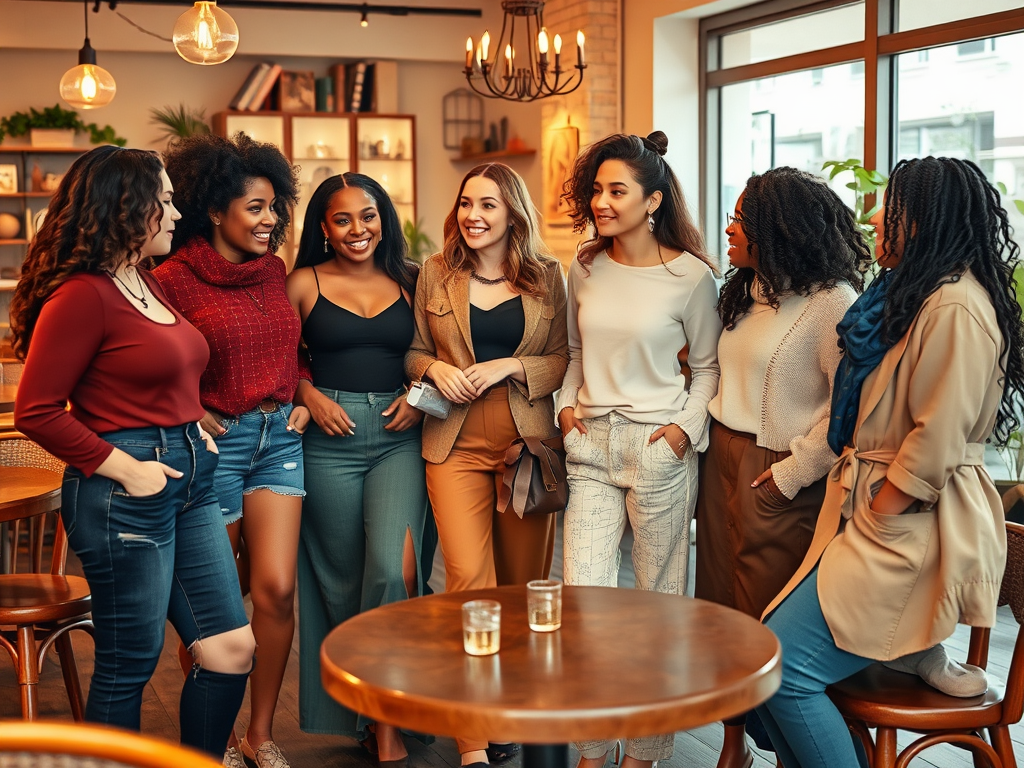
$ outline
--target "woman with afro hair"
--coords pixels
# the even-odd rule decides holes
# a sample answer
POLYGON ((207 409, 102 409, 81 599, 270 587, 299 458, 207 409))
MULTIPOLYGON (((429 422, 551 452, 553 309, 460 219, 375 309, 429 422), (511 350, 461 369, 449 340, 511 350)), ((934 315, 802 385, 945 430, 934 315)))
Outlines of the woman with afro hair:
MULTIPOLYGON (((707 454, 701 468, 696 515, 700 534, 696 553, 695 596, 731 607, 757 618, 798 567, 809 546, 825 489, 825 475, 837 458, 826 442, 832 381, 841 356, 835 327, 857 296, 870 253, 851 212, 821 178, 783 166, 749 178, 726 228, 731 266, 718 307, 725 327, 717 346, 721 375, 717 394, 708 405, 712 420, 707 454)), ((725 724, 725 740, 718 768, 745 768, 752 763, 742 716, 725 724)))
POLYGON ((294 633, 294 599, 296 564, 304 483, 301 435, 309 419, 308 410, 291 404, 301 376, 309 377, 299 363, 300 323, 285 294, 286 266, 274 251, 283 243, 297 195, 296 173, 278 148, 238 133, 232 140, 212 135, 192 136, 174 145, 167 154, 166 165, 182 217, 175 229, 171 256, 154 271, 171 303, 207 337, 211 359, 200 381, 200 398, 206 412, 200 423, 214 438, 221 454, 213 484, 235 553, 243 552, 238 561, 243 592, 247 582, 253 603, 252 625, 259 649, 259 663, 251 675, 251 720, 240 745, 230 740, 224 764, 241 768, 244 756, 259 768, 285 768, 289 765, 272 739, 273 718, 294 633))

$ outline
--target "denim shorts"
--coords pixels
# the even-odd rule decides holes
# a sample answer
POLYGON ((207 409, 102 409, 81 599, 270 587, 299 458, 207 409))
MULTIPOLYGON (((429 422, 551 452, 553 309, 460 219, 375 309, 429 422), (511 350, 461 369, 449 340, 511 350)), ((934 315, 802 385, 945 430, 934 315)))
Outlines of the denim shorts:
POLYGON ((280 495, 305 497, 302 440, 300 433, 286 429, 292 409, 291 404, 278 404, 276 410, 267 413, 259 407, 235 417, 225 417, 221 424, 227 432, 215 437, 220 456, 214 479, 214 486, 226 525, 239 521, 243 513, 243 496, 257 490, 266 489, 280 495))

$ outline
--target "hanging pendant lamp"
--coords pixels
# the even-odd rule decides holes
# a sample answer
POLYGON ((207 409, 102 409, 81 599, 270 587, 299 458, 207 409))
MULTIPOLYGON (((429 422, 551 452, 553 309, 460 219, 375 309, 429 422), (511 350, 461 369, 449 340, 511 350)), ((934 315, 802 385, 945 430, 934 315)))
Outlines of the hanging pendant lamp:
POLYGON ((172 37, 174 46, 177 52, 184 60, 194 64, 205 65, 213 65, 225 62, 233 56, 238 46, 239 36, 237 25, 230 15, 218 7, 213 0, 200 0, 194 3, 194 7, 179 16, 174 27, 172 37))
POLYGON ((59 88, 61 98, 73 107, 81 109, 93 109, 105 106, 111 102, 116 94, 116 84, 111 74, 103 68, 97 65, 96 51, 91 47, 88 30, 88 0, 84 1, 85 18, 85 38, 83 47, 79 51, 79 64, 66 72, 61 79, 59 88))

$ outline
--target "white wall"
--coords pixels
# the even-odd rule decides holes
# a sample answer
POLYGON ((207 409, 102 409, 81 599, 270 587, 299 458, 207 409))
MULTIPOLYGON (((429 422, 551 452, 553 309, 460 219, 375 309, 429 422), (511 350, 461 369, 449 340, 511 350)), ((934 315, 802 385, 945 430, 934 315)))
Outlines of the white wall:
MULTIPOLYGON (((450 160, 459 153, 442 148, 442 97, 451 90, 465 86, 462 68, 466 35, 479 36, 486 25, 494 32, 500 21, 498 0, 446 0, 446 4, 485 8, 485 19, 422 16, 396 17, 370 16, 370 27, 360 28, 357 14, 231 10, 240 27, 240 51, 227 63, 207 68, 182 61, 170 45, 136 31, 102 5, 100 14, 90 14, 90 34, 100 65, 112 72, 119 90, 109 107, 80 113, 84 121, 111 125, 135 147, 157 148, 158 129, 149 124, 149 108, 181 104, 204 108, 208 117, 225 108, 254 63, 271 58, 286 69, 309 70, 325 76, 329 65, 340 60, 367 57, 399 60, 399 111, 417 116, 417 179, 418 213, 432 239, 440 245, 443 220, 453 203, 457 185, 471 164, 450 160)), ((76 63, 83 36, 81 5, 20 0, 0 0, 0 116, 58 103, 57 85, 63 73, 76 63)), ((540 105, 486 101, 485 118, 488 123, 508 116, 511 136, 518 135, 534 148, 540 146, 540 105)), ((132 20, 153 31, 168 36, 180 8, 126 4, 119 7, 132 20)), ((540 159, 526 158, 509 162, 525 179, 532 195, 541 200, 540 159)))

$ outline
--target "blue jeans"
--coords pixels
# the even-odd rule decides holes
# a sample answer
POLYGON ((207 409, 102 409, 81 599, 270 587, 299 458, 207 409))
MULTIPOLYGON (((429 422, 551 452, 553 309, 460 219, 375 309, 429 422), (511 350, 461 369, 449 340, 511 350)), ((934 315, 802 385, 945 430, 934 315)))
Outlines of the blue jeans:
MULTIPOLYGON (((121 484, 97 474, 87 478, 72 466, 66 469, 62 490, 62 517, 70 545, 79 557, 92 594, 92 610, 95 627, 95 666, 85 714, 87 720, 138 730, 143 691, 154 671, 164 644, 165 620, 169 619, 187 648, 199 640, 246 626, 247 622, 232 552, 212 483, 218 455, 208 452, 195 423, 179 427, 127 429, 101 436, 111 444, 140 461, 157 461, 183 472, 183 478, 168 478, 165 488, 153 496, 131 497, 121 484)), ((215 753, 222 752, 228 735, 210 734, 208 726, 186 724, 186 713, 194 720, 196 706, 188 706, 183 692, 182 741, 215 753)), ((200 677, 205 706, 230 708, 237 684, 220 678, 241 677, 241 688, 229 720, 237 714, 245 687, 245 675, 220 675, 213 686, 230 683, 228 700, 214 701, 206 687, 211 673, 197 668, 188 678, 200 677)))
POLYGON ((306 497, 303 506, 298 562, 300 663, 299 704, 301 730, 313 733, 329 733, 364 738, 369 721, 342 707, 325 693, 321 680, 320 646, 331 629, 359 613, 408 597, 403 576, 403 555, 408 531, 411 536, 419 564, 417 584, 422 593, 426 578, 423 572, 424 537, 433 556, 433 520, 428 514, 424 461, 421 455, 421 431, 419 427, 393 433, 383 428, 392 419, 381 414, 401 393, 353 393, 320 388, 321 392, 339 404, 356 424, 354 436, 328 436, 312 423, 303 437, 306 497))
POLYGON ((304 497, 302 437, 298 432, 286 430, 292 409, 291 404, 279 404, 275 411, 265 412, 258 407, 236 417, 227 417, 221 422, 226 432, 215 438, 220 455, 214 478, 214 485, 225 525, 234 523, 243 516, 243 495, 259 489, 267 489, 279 495, 304 497))
POLYGON ((865 757, 848 730, 844 720, 825 692, 826 687, 864 669, 874 661, 838 649, 822 613, 817 592, 817 568, 772 612, 765 624, 778 636, 782 649, 782 684, 774 696, 756 710, 783 764, 788 768, 860 768, 867 765, 865 757))

